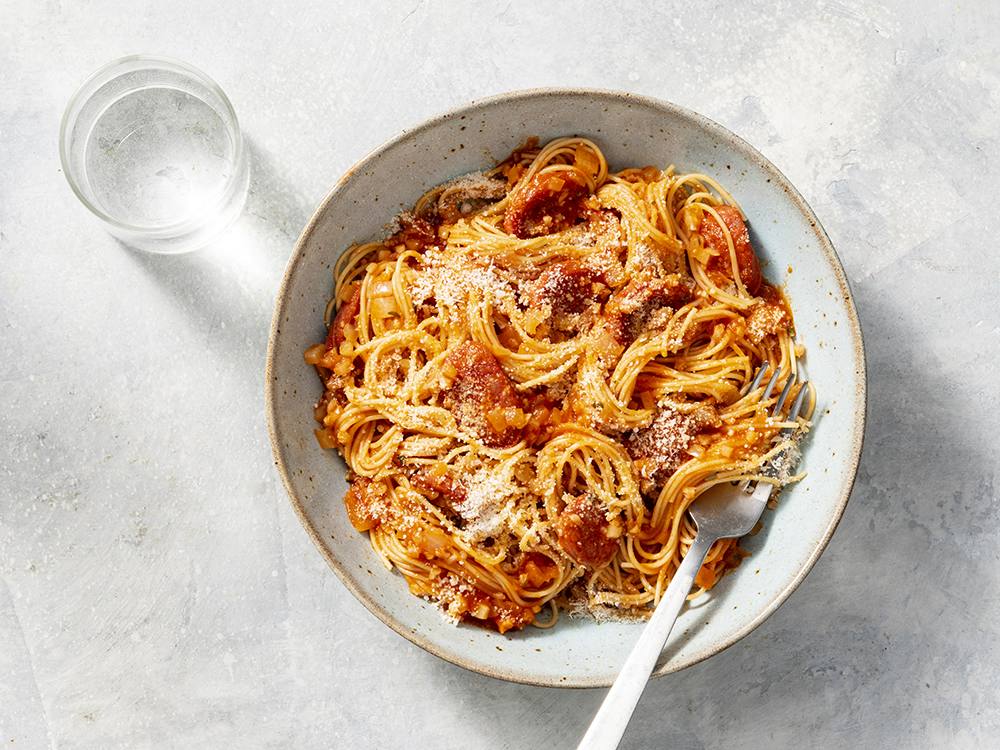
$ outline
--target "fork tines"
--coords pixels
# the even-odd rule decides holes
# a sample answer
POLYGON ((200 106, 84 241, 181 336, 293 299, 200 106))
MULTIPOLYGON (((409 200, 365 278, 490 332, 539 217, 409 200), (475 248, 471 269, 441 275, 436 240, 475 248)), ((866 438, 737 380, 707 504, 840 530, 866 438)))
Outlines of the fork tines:
MULTIPOLYGON (((808 392, 809 381, 806 381, 802 383, 798 393, 788 413, 787 421, 792 422, 796 421, 805 402, 805 398, 808 392)), ((782 435, 786 436, 798 429, 794 427, 787 427, 782 430, 782 435)))
MULTIPOLYGON (((776 417, 780 416, 790 393, 797 380, 796 374, 792 373, 786 379, 772 409, 771 416, 776 417)), ((797 394, 789 410, 786 421, 795 421, 802 409, 808 389, 808 381, 804 381, 801 385, 797 394)), ((771 375, 760 396, 758 401, 764 401, 770 398, 782 374, 782 368, 777 368, 771 375)), ((751 393, 760 388, 761 383, 770 366, 766 360, 758 369, 745 393, 751 393)), ((784 428, 783 434, 787 434, 791 428, 784 428)))

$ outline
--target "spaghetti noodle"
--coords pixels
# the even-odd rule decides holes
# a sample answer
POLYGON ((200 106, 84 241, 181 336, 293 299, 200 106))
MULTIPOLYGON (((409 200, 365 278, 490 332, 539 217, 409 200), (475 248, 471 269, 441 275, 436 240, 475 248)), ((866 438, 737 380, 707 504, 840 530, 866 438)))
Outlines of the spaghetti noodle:
MULTIPOLYGON (((350 469, 345 505, 352 525, 365 533, 384 562, 402 573, 414 594, 437 601, 449 616, 507 629, 554 624, 560 609, 623 617, 648 617, 695 536, 685 508, 712 485, 751 479, 781 484, 794 479, 768 470, 771 459, 790 446, 780 430, 808 426, 767 416, 776 399, 750 387, 755 370, 764 362, 792 374, 803 351, 792 339, 792 315, 782 295, 763 279, 740 208, 723 186, 709 176, 648 167, 611 172, 598 145, 584 138, 558 138, 541 147, 531 139, 497 167, 435 188, 420 198, 389 238, 349 248, 335 267, 335 293, 327 309, 328 338, 305 352, 326 386, 316 409, 318 443, 341 451, 350 469), (548 604, 552 615, 536 618, 548 604)), ((742 558, 736 539, 715 544, 698 574, 694 596, 710 588, 742 558)))

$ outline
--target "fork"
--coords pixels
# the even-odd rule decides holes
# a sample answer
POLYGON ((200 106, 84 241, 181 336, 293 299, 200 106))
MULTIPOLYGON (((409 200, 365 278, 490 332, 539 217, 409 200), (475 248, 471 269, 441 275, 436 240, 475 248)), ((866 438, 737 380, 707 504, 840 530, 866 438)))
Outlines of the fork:
MULTIPOLYGON (((775 486, 765 482, 744 482, 740 485, 719 487, 703 494, 689 506, 688 511, 697 526, 697 534, 687 553, 579 745, 577 750, 604 750, 616 748, 621 738, 698 573, 712 545, 719 539, 744 536, 754 528, 775 486)), ((780 415, 796 378, 793 373, 787 379, 774 405, 772 417, 780 415)), ((807 390, 804 382, 788 412, 787 421, 794 422, 802 407, 807 390)), ((759 400, 764 401, 770 398, 781 373, 780 367, 773 374, 764 388, 759 400)), ((758 389, 768 367, 766 361, 757 372, 746 393, 750 393, 758 389)), ((788 437, 796 428, 786 427, 781 432, 782 437, 788 437)))

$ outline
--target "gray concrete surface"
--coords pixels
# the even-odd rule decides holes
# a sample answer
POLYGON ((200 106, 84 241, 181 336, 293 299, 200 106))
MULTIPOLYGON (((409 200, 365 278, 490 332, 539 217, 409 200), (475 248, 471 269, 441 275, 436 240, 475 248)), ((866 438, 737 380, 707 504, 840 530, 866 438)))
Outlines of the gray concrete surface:
POLYGON ((313 206, 348 164, 402 128, 470 98, 533 85, 589 85, 625 89, 673 100, 714 118, 756 145, 791 177, 824 221, 853 283, 867 339, 871 382, 869 430, 855 494, 831 546, 799 591, 762 628, 723 654, 648 688, 624 748, 988 748, 1000 741, 1000 511, 996 491, 1000 264, 996 190, 1000 169, 999 7, 993 2, 643 3, 535 5, 530 3, 345 5, 323 2, 4 2, 0 5, 0 746, 15 748, 573 747, 602 693, 524 688, 471 674, 429 656, 380 625, 341 587, 299 527, 272 468, 263 412, 262 365, 273 295, 290 247, 313 206), (85 75, 111 58, 134 52, 170 54, 208 70, 232 96, 252 148, 253 176, 247 212, 226 239, 201 254, 176 258, 145 256, 121 248, 75 200, 59 171, 57 135, 62 106, 85 75))

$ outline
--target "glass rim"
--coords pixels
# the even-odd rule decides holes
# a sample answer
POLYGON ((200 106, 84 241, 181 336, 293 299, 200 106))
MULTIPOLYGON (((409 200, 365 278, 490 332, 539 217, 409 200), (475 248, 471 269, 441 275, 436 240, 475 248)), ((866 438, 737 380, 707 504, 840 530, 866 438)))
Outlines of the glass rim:
MULTIPOLYGON (((220 86, 208 75, 192 65, 171 57, 153 55, 138 54, 124 56, 107 62, 87 77, 72 94, 62 115, 59 134, 59 150, 62 169, 69 186, 80 202, 92 213, 112 227, 139 235, 158 235, 184 231, 197 227, 208 216, 227 201, 229 196, 244 178, 244 141, 237 114, 228 97, 220 86), (163 68, 175 70, 197 80, 219 98, 228 116, 232 118, 232 129, 234 133, 234 167, 215 203, 206 210, 180 220, 151 226, 133 224, 116 218, 94 204, 84 193, 70 164, 68 139, 71 114, 78 115, 84 103, 96 93, 95 82, 116 68, 131 63, 140 63, 138 70, 163 68)), ((108 82, 118 77, 113 75, 108 82)))

